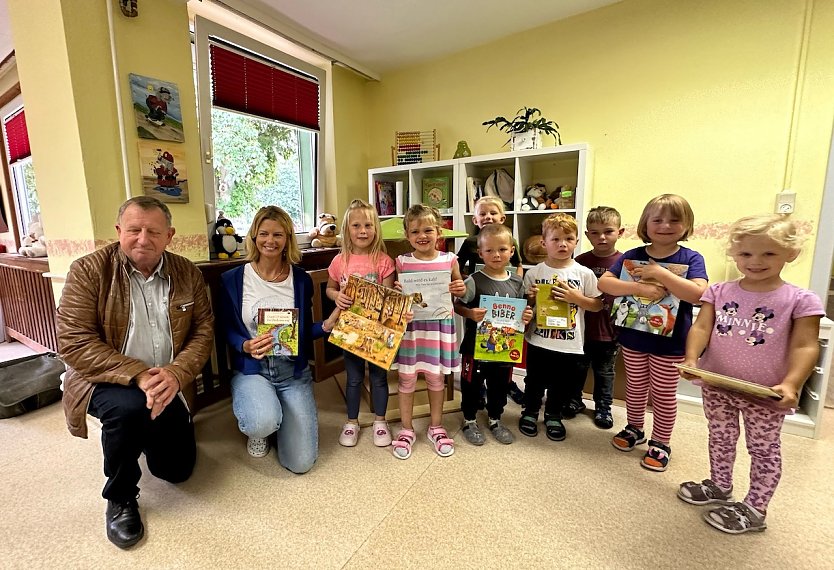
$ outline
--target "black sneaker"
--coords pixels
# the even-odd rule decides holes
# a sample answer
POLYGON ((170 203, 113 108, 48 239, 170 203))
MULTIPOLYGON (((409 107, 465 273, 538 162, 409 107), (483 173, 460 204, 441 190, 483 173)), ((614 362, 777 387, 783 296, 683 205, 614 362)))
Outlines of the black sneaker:
POLYGON ((553 441, 563 441, 566 437, 566 430, 561 420, 554 418, 546 418, 544 423, 545 423, 546 434, 548 438, 553 441))
POLYGON ((586 405, 580 400, 572 400, 562 408, 562 417, 565 419, 571 419, 586 409, 586 405))
POLYGON ((613 426, 613 418, 611 412, 607 410, 597 410, 595 412, 593 421, 596 426, 601 429, 611 429, 613 426))
POLYGON ((519 421, 519 431, 523 434, 530 437, 535 437, 538 432, 537 422, 537 418, 533 416, 527 415, 522 415, 519 421))
POLYGON ((523 405, 524 401, 524 392, 519 387, 515 381, 511 381, 509 385, 508 394, 512 401, 519 405, 523 405))

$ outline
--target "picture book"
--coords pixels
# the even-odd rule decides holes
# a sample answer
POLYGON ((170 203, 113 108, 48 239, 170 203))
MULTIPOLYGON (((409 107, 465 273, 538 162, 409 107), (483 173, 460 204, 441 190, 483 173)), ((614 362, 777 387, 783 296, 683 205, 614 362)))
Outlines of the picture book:
POLYGON ((347 311, 342 311, 328 341, 388 371, 396 355, 407 325, 404 314, 411 308, 412 300, 411 296, 351 274, 345 287, 345 293, 353 299, 353 304, 347 311))
POLYGON ((396 211, 396 201, 395 186, 394 182, 378 180, 374 182, 376 194, 376 206, 378 215, 382 216, 395 215, 396 211))
POLYGON ((412 296, 412 304, 411 309, 414 314, 413 320, 418 321, 449 319, 453 317, 453 307, 451 295, 449 291, 449 284, 451 280, 451 271, 412 272, 399 274, 398 279, 404 293, 412 296))
POLYGON ((423 204, 436 208, 443 213, 451 207, 450 192, 450 181, 449 177, 434 177, 432 178, 424 178, 422 181, 422 200, 423 204))
POLYGON ((524 336, 524 327, 522 319, 523 312, 527 305, 526 299, 520 299, 497 296, 480 296, 480 307, 486 309, 486 313, 482 321, 477 325, 475 341, 474 358, 476 360, 512 363, 518 363, 522 360, 524 336))
POLYGON ((769 387, 743 380, 711 372, 694 367, 686 366, 682 364, 674 364, 679 370, 696 376, 704 382, 713 386, 741 392, 751 395, 760 397, 776 399, 781 399, 780 395, 769 387))
POLYGON ((537 285, 538 291, 536 298, 536 326, 541 329, 571 329, 575 328, 575 323, 576 309, 566 302, 553 299, 551 296, 553 285, 541 283, 537 285))
POLYGON ((270 356, 282 355, 287 356, 298 356, 298 324, 299 312, 297 308, 259 308, 258 313, 258 324, 257 329, 258 335, 268 333, 272 334, 272 349, 266 354, 270 356))
MULTIPOLYGON (((667 337, 672 336, 680 302, 675 296, 668 294, 659 300, 630 296, 621 296, 616 298, 612 307, 613 325, 667 337)), ((623 263, 620 279, 624 281, 641 281, 633 275, 634 268, 650 263, 646 261, 626 259, 623 263)), ((688 271, 688 265, 668 263, 658 263, 684 279, 688 271)), ((646 283, 650 283, 649 279, 644 281, 646 283)))

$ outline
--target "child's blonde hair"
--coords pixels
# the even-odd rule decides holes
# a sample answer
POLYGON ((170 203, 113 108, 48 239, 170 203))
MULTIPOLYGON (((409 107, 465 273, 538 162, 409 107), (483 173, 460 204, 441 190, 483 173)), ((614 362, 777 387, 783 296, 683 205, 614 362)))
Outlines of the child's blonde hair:
POLYGON ((732 255, 742 238, 750 236, 766 236, 779 246, 797 255, 801 250, 803 239, 797 235, 796 225, 789 219, 788 215, 778 214, 763 214, 743 217, 735 222, 730 226, 727 247, 727 255, 732 255))
POLYGON ((686 241, 692 233, 694 226, 694 214, 688 202, 683 197, 673 194, 663 194, 652 199, 645 206, 638 223, 637 232, 644 244, 652 242, 647 233, 647 228, 649 219, 655 210, 659 210, 661 214, 668 212, 680 220, 686 229, 678 241, 686 241))
POLYGON ((438 209, 424 204, 415 204, 408 209, 403 219, 403 225, 406 237, 408 236, 409 224, 415 221, 426 219, 438 230, 438 237, 442 231, 442 217, 438 209))
POLYGON ((563 213, 549 215, 542 223, 542 234, 543 238, 546 238, 549 231, 554 231, 557 229, 561 229, 564 233, 572 234, 578 237, 578 225, 574 217, 563 213))
POLYGON ((282 228, 286 237, 286 242, 283 253, 283 257, 291 264, 295 264, 299 263, 302 257, 295 234, 294 225, 292 220, 288 213, 280 207, 271 205, 262 207, 257 212, 247 233, 247 260, 257 263, 260 258, 260 252, 255 245, 257 234, 262 223, 266 220, 271 220, 277 222, 282 228))
POLYGON ((507 244, 514 247, 514 239, 509 228, 503 224, 489 224, 482 228, 477 237, 477 243, 480 248, 483 239, 487 238, 500 237, 506 240, 507 244))
POLYGON ((617 228, 621 228, 621 215, 615 208, 606 206, 598 206, 589 210, 586 220, 586 226, 593 224, 603 224, 610 223, 615 224, 617 228))
POLYGON ((475 210, 476 212, 478 206, 483 204, 496 206, 496 207, 501 215, 506 215, 504 202, 500 198, 496 196, 488 195, 490 196, 483 196, 474 203, 473 214, 475 210))
POLYGON ((350 215, 355 212, 359 211, 364 212, 368 219, 372 221, 375 230, 373 240, 370 246, 369 256, 374 264, 376 263, 380 252, 386 252, 386 247, 382 239, 380 222, 375 208, 366 202, 360 199, 354 199, 350 203, 344 215, 341 228, 342 240, 342 245, 341 252, 345 268, 346 267, 350 256, 353 252, 353 246, 350 236, 350 215))

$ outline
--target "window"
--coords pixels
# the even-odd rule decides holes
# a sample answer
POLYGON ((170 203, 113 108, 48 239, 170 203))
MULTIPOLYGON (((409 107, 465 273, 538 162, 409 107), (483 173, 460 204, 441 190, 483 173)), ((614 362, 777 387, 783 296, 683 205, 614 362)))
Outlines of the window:
POLYGON ((14 202, 12 206, 16 213, 18 226, 21 230, 21 236, 28 234, 28 228, 31 222, 40 217, 40 207, 37 195, 35 177, 26 125, 25 113, 18 100, 10 105, 18 107, 3 117, 3 137, 5 141, 8 160, 10 177, 14 202))
POLYGON ((322 137, 323 100, 325 71, 198 17, 195 31, 198 69, 198 89, 201 129, 205 154, 204 179, 207 188, 214 188, 214 206, 231 220, 240 235, 247 230, 257 210, 263 205, 274 204, 286 210, 293 220, 297 233, 305 232, 314 226, 319 197, 318 187, 323 184, 322 137))

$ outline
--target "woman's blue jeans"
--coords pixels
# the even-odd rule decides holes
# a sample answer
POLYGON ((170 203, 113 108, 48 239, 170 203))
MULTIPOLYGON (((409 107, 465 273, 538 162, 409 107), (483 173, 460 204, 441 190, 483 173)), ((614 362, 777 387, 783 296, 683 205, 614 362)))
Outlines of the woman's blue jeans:
POLYGON ((238 421, 240 431, 249 437, 264 438, 276 432, 278 460, 282 466, 295 473, 305 473, 311 469, 318 456, 318 426, 316 402, 314 397, 312 375, 308 366, 299 377, 294 377, 295 362, 285 357, 268 357, 263 359, 261 373, 247 375, 237 372, 231 379, 233 411, 238 421))

